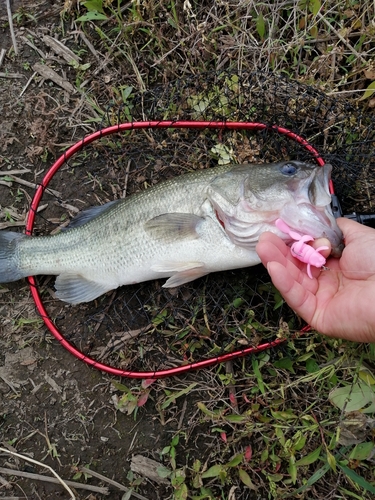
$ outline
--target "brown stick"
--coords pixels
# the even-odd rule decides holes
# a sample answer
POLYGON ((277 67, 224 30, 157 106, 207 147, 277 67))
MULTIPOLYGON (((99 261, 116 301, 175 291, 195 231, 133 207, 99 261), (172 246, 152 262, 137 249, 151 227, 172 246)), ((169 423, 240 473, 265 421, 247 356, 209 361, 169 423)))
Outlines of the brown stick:
POLYGON ((6 53, 6 50, 2 48, 0 52, 0 68, 2 64, 6 53))
MULTIPOLYGON (((58 484, 62 485, 60 481, 54 477, 41 475, 40 474, 30 473, 18 470, 9 469, 0 467, 0 474, 10 475, 36 480, 52 483, 58 484)), ((106 495, 109 495, 109 491, 107 487, 99 487, 92 485, 84 484, 72 481, 63 480, 65 484, 76 489, 83 489, 99 493, 106 495)))
MULTIPOLYGON (((69 492, 71 500, 77 500, 74 494, 70 488, 60 476, 49 466, 31 458, 32 457, 25 456, 16 452, 0 447, 0 451, 10 455, 24 460, 28 462, 47 468, 55 477, 57 482, 60 484, 69 492)), ((2 468, 0 473, 8 473, 6 472, 12 469, 6 469, 2 468)), ((13 475, 17 475, 16 472, 22 472, 20 471, 16 471, 12 470, 13 475)), ((25 474, 27 473, 22 473, 25 474)))
MULTIPOLYGON (((89 474, 94 477, 108 483, 122 491, 128 492, 130 489, 119 483, 103 475, 85 467, 80 467, 79 470, 84 473, 89 474)), ((131 496, 133 496, 139 499, 140 500, 148 500, 147 498, 133 491, 131 491, 131 496)))
POLYGON ((70 83, 70 82, 63 78, 51 68, 49 66, 36 62, 31 68, 45 79, 49 79, 65 90, 70 93, 75 93, 75 89, 70 83))
POLYGON ((6 4, 8 17, 9 26, 11 34, 12 41, 15 55, 17 56, 18 54, 18 49, 14 31, 13 24, 13 20, 11 11, 10 0, 6 0, 6 4))

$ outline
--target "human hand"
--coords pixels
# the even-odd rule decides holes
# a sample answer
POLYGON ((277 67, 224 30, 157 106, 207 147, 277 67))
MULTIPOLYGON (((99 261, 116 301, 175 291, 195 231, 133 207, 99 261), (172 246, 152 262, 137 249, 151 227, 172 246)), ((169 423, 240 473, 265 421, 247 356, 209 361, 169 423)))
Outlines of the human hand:
MULTIPOLYGON (((337 222, 344 235, 345 247, 340 259, 328 258, 326 265, 330 270, 313 269, 313 280, 307 276, 306 266, 291 255, 290 249, 278 236, 268 232, 261 235, 256 250, 263 263, 267 268, 274 284, 291 308, 315 329, 321 333, 331 336, 359 342, 375 342, 375 230, 348 219, 340 218, 337 222)), ((314 242, 313 246, 330 245, 328 241, 321 239, 314 242)), ((331 250, 323 252, 326 257, 331 250)))

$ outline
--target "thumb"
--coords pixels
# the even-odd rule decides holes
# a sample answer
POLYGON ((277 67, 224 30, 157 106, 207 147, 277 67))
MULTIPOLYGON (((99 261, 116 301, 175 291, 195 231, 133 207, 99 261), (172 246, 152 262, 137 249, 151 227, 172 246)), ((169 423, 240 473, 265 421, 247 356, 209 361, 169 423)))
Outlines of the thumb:
POLYGON ((331 243, 327 238, 318 238, 311 243, 311 246, 315 249, 322 247, 328 247, 328 248, 321 251, 320 253, 327 259, 329 257, 332 248, 331 243))

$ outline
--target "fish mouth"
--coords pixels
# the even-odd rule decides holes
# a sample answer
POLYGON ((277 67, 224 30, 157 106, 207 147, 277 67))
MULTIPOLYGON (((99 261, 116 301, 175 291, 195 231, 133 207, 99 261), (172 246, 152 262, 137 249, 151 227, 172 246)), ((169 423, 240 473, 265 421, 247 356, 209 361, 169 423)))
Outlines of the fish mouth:
POLYGON ((308 191, 308 197, 312 206, 324 208, 331 203, 331 197, 329 188, 330 178, 331 180, 332 165, 326 164, 321 167, 315 168, 309 180, 308 191))
POLYGON ((331 244, 331 256, 338 258, 340 257, 344 248, 343 238, 343 234, 339 228, 333 215, 330 206, 322 207, 313 207, 312 205, 305 203, 298 204, 298 209, 293 210, 292 217, 288 218, 288 212, 281 218, 294 230, 300 233, 311 235, 314 239, 321 238, 325 238, 329 240, 331 244), (298 212, 298 219, 296 220, 294 216, 298 212))
POLYGON ((342 254, 344 247, 344 237, 342 232, 338 226, 335 218, 332 212, 330 204, 322 209, 317 207, 312 207, 312 210, 316 215, 319 221, 317 225, 317 232, 321 231, 321 236, 314 236, 315 238, 320 237, 324 237, 328 239, 331 243, 331 253, 330 255, 336 258, 340 258, 342 254))
POLYGON ((314 239, 321 238, 327 238, 331 244, 331 255, 337 258, 341 256, 344 247, 343 240, 343 235, 337 224, 336 220, 331 209, 331 196, 329 188, 332 168, 331 164, 326 164, 321 167, 315 167, 302 186, 300 184, 300 191, 296 196, 295 205, 286 205, 282 211, 282 219, 292 228, 297 232, 312 236, 314 239))
POLYGON ((344 249, 345 246, 343 242, 338 245, 339 246, 333 247, 332 247, 330 255, 335 258, 340 258, 344 249))

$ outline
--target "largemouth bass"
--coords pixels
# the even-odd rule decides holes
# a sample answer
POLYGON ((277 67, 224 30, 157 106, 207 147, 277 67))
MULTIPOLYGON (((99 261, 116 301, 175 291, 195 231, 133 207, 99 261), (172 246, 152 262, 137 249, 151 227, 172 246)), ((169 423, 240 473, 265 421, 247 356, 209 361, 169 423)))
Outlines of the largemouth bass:
POLYGON ((30 237, 11 231, 0 231, 0 283, 15 281, 30 275, 56 275, 56 296, 63 301, 74 304, 90 301, 103 294, 122 285, 137 283, 153 279, 168 278, 164 287, 175 287, 212 272, 252 266, 261 262, 254 248, 263 231, 272 231, 289 243, 289 237, 275 226, 276 219, 280 218, 294 231, 330 239, 334 255, 338 256, 342 245, 342 236, 330 209, 329 183, 331 166, 318 167, 295 160, 260 165, 228 165, 197 171, 164 181, 150 188, 120 200, 86 210, 75 218, 67 229, 53 236, 30 237))

